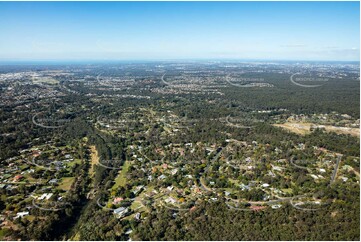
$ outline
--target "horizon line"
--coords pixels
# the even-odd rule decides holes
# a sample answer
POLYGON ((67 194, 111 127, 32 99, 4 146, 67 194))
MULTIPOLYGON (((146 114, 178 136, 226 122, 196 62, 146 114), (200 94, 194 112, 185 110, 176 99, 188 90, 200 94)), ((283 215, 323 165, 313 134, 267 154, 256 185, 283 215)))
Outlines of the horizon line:
POLYGON ((26 62, 30 63, 43 62, 51 62, 49 63, 60 62, 66 63, 73 62, 97 62, 97 63, 101 62, 105 63, 110 62, 130 62, 134 61, 139 62, 175 62, 184 61, 188 62, 195 61, 199 62, 210 61, 249 61, 264 62, 268 61, 277 62, 288 62, 286 61, 293 62, 355 62, 360 63, 360 60, 323 60, 291 59, 266 59, 256 58, 258 59, 250 58, 163 58, 151 58, 147 59, 137 58, 132 59, 131 57, 127 59, 0 59, 0 64, 7 63, 13 63, 26 62))

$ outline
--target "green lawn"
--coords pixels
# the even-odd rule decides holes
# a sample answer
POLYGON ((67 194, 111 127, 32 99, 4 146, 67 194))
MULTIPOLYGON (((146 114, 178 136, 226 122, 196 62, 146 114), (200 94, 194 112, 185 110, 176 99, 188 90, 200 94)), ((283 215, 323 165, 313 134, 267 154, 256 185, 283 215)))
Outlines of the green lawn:
POLYGON ((70 190, 70 188, 72 184, 74 181, 75 177, 64 177, 59 185, 58 188, 66 191, 70 190))
POLYGON ((80 241, 80 233, 79 232, 75 234, 71 240, 76 241, 80 241))
POLYGON ((39 78, 34 78, 33 81, 33 83, 44 83, 52 85, 58 84, 59 82, 59 81, 51 77, 37 77, 39 78))
POLYGON ((292 194, 293 191, 292 188, 289 188, 285 189, 280 189, 287 194, 292 194))
POLYGON ((80 165, 81 164, 81 160, 79 159, 75 159, 72 161, 67 163, 68 166, 72 168, 73 166, 74 168, 75 164, 79 164, 80 165))
POLYGON ((239 186, 239 180, 228 178, 229 181, 237 186, 239 186))
POLYGON ((9 234, 9 229, 5 228, 1 229, 0 230, 0 240, 4 240, 2 239, 9 234))
POLYGON ((122 169, 119 173, 119 174, 116 179, 115 182, 114 186, 111 188, 114 189, 120 186, 124 187, 126 184, 126 174, 128 171, 130 166, 130 162, 129 161, 125 161, 124 165, 123 165, 122 169))
POLYGON ((131 204, 130 208, 133 210, 137 210, 135 209, 142 207, 141 203, 139 201, 135 201, 131 204))

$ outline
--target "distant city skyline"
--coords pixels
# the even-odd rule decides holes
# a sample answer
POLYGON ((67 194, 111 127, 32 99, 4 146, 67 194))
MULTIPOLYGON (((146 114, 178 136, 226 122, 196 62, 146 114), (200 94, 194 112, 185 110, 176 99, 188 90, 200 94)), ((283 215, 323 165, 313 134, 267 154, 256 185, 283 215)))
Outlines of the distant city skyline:
POLYGON ((71 61, 88 60, 155 60, 220 59, 327 61, 360 61, 360 2, 0 2, 0 61, 52 60, 56 61, 67 60, 71 61))

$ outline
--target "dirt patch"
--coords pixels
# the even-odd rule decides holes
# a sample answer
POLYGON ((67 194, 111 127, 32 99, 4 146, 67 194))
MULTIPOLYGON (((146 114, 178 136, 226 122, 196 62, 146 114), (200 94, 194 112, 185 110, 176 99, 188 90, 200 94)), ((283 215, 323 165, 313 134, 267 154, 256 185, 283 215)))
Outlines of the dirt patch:
POLYGON ((283 128, 295 133, 302 135, 305 135, 311 133, 311 128, 323 128, 327 131, 330 132, 334 132, 338 134, 349 134, 356 137, 360 137, 360 129, 358 128, 340 127, 328 125, 319 125, 312 123, 301 123, 291 122, 287 122, 283 124, 274 124, 274 126, 283 128))

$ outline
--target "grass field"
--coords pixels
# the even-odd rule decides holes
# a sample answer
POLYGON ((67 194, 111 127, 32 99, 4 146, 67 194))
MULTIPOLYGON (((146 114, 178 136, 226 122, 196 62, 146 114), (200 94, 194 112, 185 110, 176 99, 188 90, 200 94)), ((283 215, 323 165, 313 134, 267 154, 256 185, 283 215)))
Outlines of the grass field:
POLYGON ((76 233, 73 237, 73 238, 70 239, 73 241, 80 241, 80 233, 76 233))
POLYGON ((135 201, 131 204, 130 208, 133 210, 135 210, 142 207, 142 205, 139 201, 135 201))
POLYGON ((91 166, 89 170, 89 175, 92 177, 94 174, 94 165, 98 164, 99 163, 99 159, 98 152, 95 146, 93 145, 94 146, 90 146, 91 150, 91 166))
POLYGON ((80 165, 81 164, 81 160, 79 159, 74 159, 74 161, 68 163, 69 168, 70 167, 74 167, 76 165, 74 164, 79 164, 80 165))
POLYGON ((287 194, 292 194, 293 191, 292 188, 286 188, 288 189, 284 188, 286 189, 280 189, 287 194))
POLYGON ((116 188, 120 186, 124 187, 126 184, 126 175, 128 171, 130 166, 130 162, 129 161, 125 161, 124 165, 123 165, 122 169, 119 173, 119 174, 116 179, 115 182, 114 186, 112 187, 113 189, 116 188))
POLYGON ((66 191, 70 190, 71 186, 74 181, 75 177, 64 177, 59 185, 58 188, 66 191))
POLYGON ((49 77, 35 77, 37 78, 33 78, 33 83, 44 83, 54 85, 59 84, 59 81, 53 78, 49 77))

